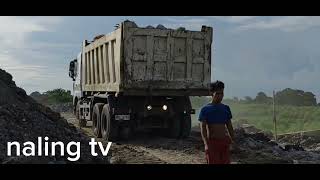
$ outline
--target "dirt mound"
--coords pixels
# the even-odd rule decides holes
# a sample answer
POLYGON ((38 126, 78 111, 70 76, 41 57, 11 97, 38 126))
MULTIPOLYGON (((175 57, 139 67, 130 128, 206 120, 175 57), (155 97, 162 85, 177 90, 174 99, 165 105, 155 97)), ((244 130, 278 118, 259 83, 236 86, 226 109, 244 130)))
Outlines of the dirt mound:
MULTIPOLYGON (((65 152, 65 156, 60 156, 60 149, 58 148, 55 156, 41 156, 27 157, 23 156, 15 157, 7 157, 7 142, 18 141, 21 145, 25 142, 30 141, 36 143, 38 141, 38 137, 48 137, 50 142, 55 142, 60 141, 67 145, 70 141, 80 142, 81 146, 80 150, 81 154, 80 159, 74 163, 107 163, 106 158, 102 158, 101 156, 95 157, 91 155, 89 143, 90 141, 89 137, 82 133, 73 126, 71 125, 57 113, 53 111, 49 108, 37 103, 37 102, 27 95, 23 89, 17 87, 10 74, 5 71, 0 69, 0 140, 1 138, 0 147, 0 163, 72 163, 66 159, 70 156, 65 152)), ((42 154, 44 154, 44 143, 42 143, 42 154)), ((36 147, 36 152, 38 152, 38 147, 36 147)), ((49 144, 49 150, 50 148, 50 143, 49 144)))
POLYGON ((269 134, 262 131, 254 132, 256 133, 250 133, 246 132, 246 128, 239 128, 235 130, 236 136, 236 141, 239 146, 238 149, 233 150, 233 156, 241 163, 279 163, 283 164, 290 163, 320 163, 320 153, 318 153, 307 151, 301 146, 296 144, 291 144, 288 142, 284 143, 283 141, 276 142, 270 138, 269 134))
POLYGON ((279 141, 285 144, 286 143, 288 143, 303 147, 305 149, 311 151, 316 151, 320 152, 320 146, 319 135, 315 136, 316 135, 307 135, 302 133, 298 133, 296 134, 290 134, 284 135, 279 138, 279 141))

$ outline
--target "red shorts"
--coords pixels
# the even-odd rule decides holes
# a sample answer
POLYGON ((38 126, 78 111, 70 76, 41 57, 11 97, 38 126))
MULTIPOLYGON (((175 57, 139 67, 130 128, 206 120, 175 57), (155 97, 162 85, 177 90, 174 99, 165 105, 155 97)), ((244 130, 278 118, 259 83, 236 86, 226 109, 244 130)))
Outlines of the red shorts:
POLYGON ((230 164, 230 147, 231 141, 229 137, 225 137, 227 138, 218 139, 214 138, 212 139, 208 139, 208 149, 206 152, 206 159, 208 164, 230 164))

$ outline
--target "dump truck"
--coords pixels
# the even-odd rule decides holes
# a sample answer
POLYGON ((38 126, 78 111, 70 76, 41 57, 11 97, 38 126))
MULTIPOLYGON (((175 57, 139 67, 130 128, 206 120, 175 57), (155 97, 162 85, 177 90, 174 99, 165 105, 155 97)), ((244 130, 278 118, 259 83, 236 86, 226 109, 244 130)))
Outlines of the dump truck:
POLYGON ((95 136, 111 141, 116 141, 123 138, 129 138, 136 132, 143 129, 153 130, 157 129, 172 138, 184 138, 190 136, 191 126, 191 115, 196 112, 192 108, 190 97, 195 96, 208 96, 211 79, 211 53, 213 37, 213 27, 202 26, 201 31, 189 31, 184 28, 170 29, 160 25, 156 27, 138 27, 135 22, 127 20, 116 26, 115 30, 108 34, 96 36, 92 41, 84 40, 82 44, 82 50, 75 59, 69 63, 69 75, 73 81, 73 98, 74 112, 79 122, 80 127, 86 126, 88 121, 92 121, 92 129, 95 136))

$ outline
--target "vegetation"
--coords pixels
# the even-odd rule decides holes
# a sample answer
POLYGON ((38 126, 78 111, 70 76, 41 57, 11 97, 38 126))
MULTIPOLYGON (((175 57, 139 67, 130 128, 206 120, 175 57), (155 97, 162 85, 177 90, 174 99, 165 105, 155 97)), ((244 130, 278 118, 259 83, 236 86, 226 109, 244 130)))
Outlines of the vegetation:
POLYGON ((30 96, 40 103, 48 105, 52 104, 65 103, 72 102, 72 98, 71 91, 67 90, 65 90, 60 88, 58 89, 50 90, 45 92, 42 94, 38 92, 34 92, 30 94, 30 96))
POLYGON ((288 88, 276 93, 276 98, 277 104, 286 105, 305 106, 316 106, 317 104, 316 99, 314 94, 310 92, 305 92, 301 90, 295 90, 288 88))
MULTIPOLYGON (((320 114, 320 110, 318 107, 308 106, 277 105, 275 109, 277 122, 277 129, 278 133, 284 133, 300 131, 307 130, 315 130, 320 129, 320 123, 319 118, 320 114)), ((242 124, 250 124, 254 125, 258 128, 269 131, 273 132, 274 128, 273 121, 273 106, 266 104, 251 104, 231 103, 227 103, 230 107, 233 114, 235 123, 242 124)))
MULTIPOLYGON (((320 109, 316 102, 314 94, 310 92, 306 92, 299 90, 293 90, 288 88, 276 93, 276 103, 275 110, 277 121, 277 129, 278 133, 284 133, 308 130, 315 130, 320 129, 320 109)), ((267 96, 264 92, 259 92, 255 98, 246 97, 242 99, 235 97, 231 99, 224 99, 223 103, 230 106, 235 124, 251 124, 260 129, 273 132, 274 131, 272 98, 267 96)), ((210 102, 210 98, 204 97, 198 97, 196 98, 191 98, 193 107, 196 109, 197 114, 193 116, 193 125, 197 124, 198 113, 202 106, 210 102)))

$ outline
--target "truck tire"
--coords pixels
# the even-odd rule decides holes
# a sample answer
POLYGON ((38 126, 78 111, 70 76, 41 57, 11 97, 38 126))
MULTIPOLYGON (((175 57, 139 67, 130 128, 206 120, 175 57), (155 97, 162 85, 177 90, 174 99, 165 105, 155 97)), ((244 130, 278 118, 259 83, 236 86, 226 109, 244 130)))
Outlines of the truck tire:
POLYGON ((79 127, 81 128, 82 127, 86 127, 87 123, 88 122, 84 119, 80 119, 80 101, 78 101, 75 109, 75 114, 76 118, 78 121, 79 127))
POLYGON ((190 136, 191 130, 191 115, 189 114, 185 115, 187 114, 182 113, 181 118, 182 119, 181 124, 181 138, 188 138, 190 136))
POLYGON ((169 137, 172 138, 179 138, 181 129, 181 118, 177 117, 179 116, 174 116, 174 118, 170 119, 169 120, 169 137))
POLYGON ((93 108, 92 119, 91 117, 92 121, 93 125, 92 124, 92 129, 94 134, 97 138, 101 138, 101 115, 102 109, 104 104, 102 103, 96 103, 93 108))
POLYGON ((112 118, 112 113, 111 113, 109 104, 105 104, 103 107, 101 115, 101 128, 102 138, 108 141, 114 141, 118 139, 118 126, 114 120, 112 118))

